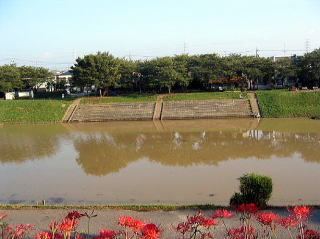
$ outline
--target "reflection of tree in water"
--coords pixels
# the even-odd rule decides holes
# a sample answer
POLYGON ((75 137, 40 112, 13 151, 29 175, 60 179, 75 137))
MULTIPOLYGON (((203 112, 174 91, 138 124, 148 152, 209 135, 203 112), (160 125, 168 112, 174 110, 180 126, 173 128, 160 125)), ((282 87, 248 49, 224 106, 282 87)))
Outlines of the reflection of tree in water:
POLYGON ((17 163, 22 163, 28 160, 39 159, 43 157, 47 157, 51 155, 54 155, 58 148, 58 143, 59 139, 66 131, 62 126, 57 124, 58 125, 22 125, 16 126, 10 125, 0 129, 0 163, 8 163, 12 162, 17 163))
POLYGON ((209 165, 215 165, 220 162, 232 159, 243 158, 247 158, 268 159, 272 156, 283 157, 290 157, 295 153, 301 154, 302 158, 307 161, 320 162, 318 158, 320 151, 318 134, 300 134, 251 131, 245 133, 235 132, 214 132, 208 133, 204 132, 190 133, 167 133, 129 134, 115 134, 111 135, 102 133, 98 135, 92 134, 86 137, 75 140, 75 147, 79 154, 77 161, 86 173, 96 175, 103 175, 116 172, 125 167, 131 162, 143 157, 147 157, 152 161, 158 162, 164 165, 188 166, 200 164, 209 165))
POLYGON ((90 134, 86 136, 79 139, 74 139, 74 145, 80 156, 76 159, 78 164, 82 167, 87 174, 90 174, 100 176, 110 173, 118 172, 121 169, 127 166, 130 162, 135 161, 140 154, 139 151, 143 144, 143 138, 135 135, 119 135, 118 137, 114 137, 108 134, 102 134, 98 135, 94 134, 90 134))

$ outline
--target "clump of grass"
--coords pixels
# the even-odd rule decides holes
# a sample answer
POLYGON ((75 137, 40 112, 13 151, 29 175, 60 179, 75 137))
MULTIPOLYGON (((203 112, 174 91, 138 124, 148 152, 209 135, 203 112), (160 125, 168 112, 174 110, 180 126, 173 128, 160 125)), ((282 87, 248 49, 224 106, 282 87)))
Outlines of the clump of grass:
POLYGON ((262 113, 263 117, 284 118, 297 117, 320 118, 320 92, 303 92, 281 91, 274 90, 272 91, 259 91, 256 93, 262 113))
POLYGON ((154 94, 130 94, 128 95, 120 96, 100 97, 90 97, 81 99, 81 103, 84 104, 89 104, 108 103, 117 103, 136 102, 141 102, 156 101, 156 95, 154 94))
POLYGON ((64 114, 68 108, 71 102, 67 100, 13 100, 11 101, 0 101, 0 122, 5 123, 46 123, 57 122, 61 121, 64 114))
POLYGON ((234 99, 247 98, 247 94, 246 93, 226 92, 200 92, 196 93, 181 93, 173 94, 164 98, 165 101, 174 101, 193 100, 200 100, 219 99, 234 99))

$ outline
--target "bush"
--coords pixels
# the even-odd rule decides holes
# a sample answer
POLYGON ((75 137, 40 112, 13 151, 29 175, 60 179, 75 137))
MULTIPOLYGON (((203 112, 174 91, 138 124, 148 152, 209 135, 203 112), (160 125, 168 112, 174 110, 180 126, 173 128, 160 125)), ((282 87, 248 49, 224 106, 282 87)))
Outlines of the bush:
POLYGON ((266 206, 267 202, 270 198, 272 194, 273 185, 272 180, 270 177, 262 175, 252 173, 250 174, 246 174, 239 178, 240 182, 240 193, 236 193, 231 197, 230 201, 230 205, 237 206, 243 203, 253 203, 260 207, 262 207, 266 206))

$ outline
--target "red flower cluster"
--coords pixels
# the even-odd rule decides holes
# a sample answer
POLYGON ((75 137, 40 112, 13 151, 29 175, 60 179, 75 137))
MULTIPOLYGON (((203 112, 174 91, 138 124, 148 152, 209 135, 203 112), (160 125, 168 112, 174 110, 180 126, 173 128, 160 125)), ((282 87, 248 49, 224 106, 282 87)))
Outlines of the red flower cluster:
POLYGON ((94 237, 94 239, 114 239, 119 233, 116 232, 111 230, 105 229, 100 229, 100 233, 99 236, 94 237))
POLYGON ((160 237, 160 231, 158 227, 154 224, 146 224, 141 230, 141 237, 139 238, 146 239, 156 239, 160 237))
POLYGON ((242 226, 239 228, 232 228, 228 231, 227 236, 231 239, 254 239, 255 237, 254 232, 254 228, 251 226, 242 226))
POLYGON ((264 225, 266 225, 272 227, 272 225, 273 225, 279 221, 279 216, 272 212, 260 212, 256 217, 257 221, 264 225))
POLYGON ((216 210, 215 214, 211 217, 215 218, 231 218, 233 215, 226 210, 224 209, 219 209, 220 210, 216 210))
POLYGON ((251 204, 241 204, 237 209, 238 212, 246 213, 255 214, 257 213, 259 209, 258 208, 254 203, 249 203, 251 204))
POLYGON ((133 234, 131 237, 129 236, 127 231, 121 233, 126 235, 125 236, 126 238, 130 237, 129 238, 133 237, 135 235, 139 237, 139 238, 148 239, 156 239, 160 237, 160 231, 158 227, 154 224, 148 224, 144 222, 139 220, 135 220, 133 217, 127 216, 120 216, 119 219, 118 224, 123 227, 133 230, 133 234))
POLYGON ((74 219, 79 219, 85 215, 83 214, 81 214, 77 211, 71 211, 73 212, 69 212, 67 216, 65 217, 71 220, 74 219))
POLYGON ((118 224, 123 227, 127 227, 134 230, 136 232, 141 230, 145 225, 145 223, 139 220, 135 220, 133 217, 129 216, 121 216, 120 215, 118 224))
POLYGON ((29 231, 33 229, 34 229, 34 225, 28 224, 19 224, 14 227, 10 225, 3 223, 0 224, 1 232, 1 237, 4 239, 8 238, 9 239, 20 239, 26 236, 29 231))
POLYGON ((305 231, 303 235, 303 238, 302 236, 298 236, 298 238, 296 239, 320 239, 320 233, 317 232, 313 230, 308 229, 306 230, 305 231))
POLYGON ((291 227, 296 227, 298 225, 299 221, 297 220, 296 219, 296 218, 291 215, 288 215, 290 216, 281 219, 280 221, 280 225, 287 229, 291 227))
POLYGON ((43 231, 36 234, 36 239, 61 239, 63 238, 61 234, 60 233, 44 232, 43 231))
POLYGON ((297 219, 299 219, 306 220, 310 215, 311 211, 310 207, 304 206, 294 206, 292 210, 288 209, 288 211, 293 213, 297 219))

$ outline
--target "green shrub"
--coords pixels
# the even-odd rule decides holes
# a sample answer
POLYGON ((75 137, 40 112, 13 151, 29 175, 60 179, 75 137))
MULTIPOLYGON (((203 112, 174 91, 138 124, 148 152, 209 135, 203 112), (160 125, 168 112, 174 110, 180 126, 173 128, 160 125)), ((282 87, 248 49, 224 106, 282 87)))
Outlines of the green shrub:
POLYGON ((270 198, 272 194, 273 185, 272 180, 270 177, 262 175, 252 173, 250 174, 246 174, 239 178, 240 182, 240 193, 236 193, 231 197, 230 201, 230 205, 236 206, 241 204, 244 203, 254 203, 258 206, 261 207, 266 206, 267 202, 270 198))

